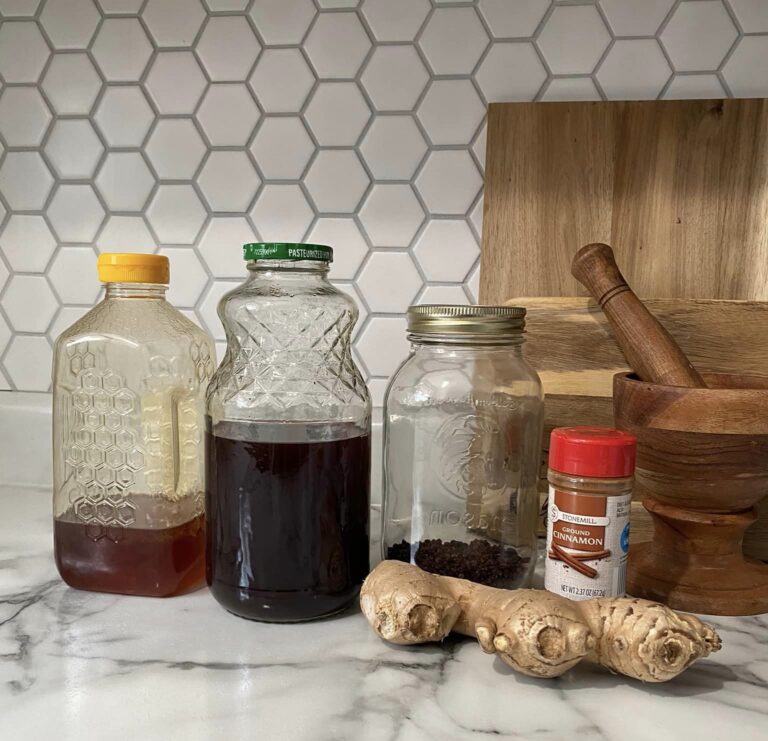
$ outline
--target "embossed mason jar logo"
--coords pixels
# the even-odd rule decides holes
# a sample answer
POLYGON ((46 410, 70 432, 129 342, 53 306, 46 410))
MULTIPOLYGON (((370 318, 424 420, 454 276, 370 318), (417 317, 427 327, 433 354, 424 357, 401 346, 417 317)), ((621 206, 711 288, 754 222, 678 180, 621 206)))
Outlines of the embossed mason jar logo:
POLYGON ((505 521, 502 511, 490 512, 486 510, 459 511, 455 510, 434 509, 429 512, 428 522, 430 527, 443 526, 447 525, 452 527, 460 524, 471 530, 482 530, 496 532, 501 531, 505 521))
POLYGON ((432 457, 432 468, 438 479, 446 491, 460 499, 466 499, 470 493, 480 497, 494 482, 487 479, 485 473, 493 468, 493 455, 501 450, 501 429, 496 414, 491 410, 485 411, 481 409, 462 414, 452 416, 445 420, 436 433, 432 457))

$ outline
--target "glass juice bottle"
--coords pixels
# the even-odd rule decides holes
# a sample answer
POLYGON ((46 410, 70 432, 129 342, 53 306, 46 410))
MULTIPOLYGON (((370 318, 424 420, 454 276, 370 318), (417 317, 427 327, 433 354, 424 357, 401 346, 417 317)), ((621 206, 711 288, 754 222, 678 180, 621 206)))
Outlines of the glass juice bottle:
POLYGON ((205 389, 214 367, 214 347, 210 337, 164 300, 169 280, 168 258, 149 254, 102 254, 98 260, 99 277, 105 285, 104 299, 59 337, 55 345, 53 377, 54 533, 55 557, 59 573, 70 586, 89 590, 148 596, 172 596, 204 585, 203 442, 205 389))
POLYGON ((278 622, 309 620, 342 611, 354 600, 369 569, 370 397, 351 355, 351 334, 359 313, 354 303, 327 280, 332 248, 316 245, 262 243, 243 246, 249 275, 243 284, 223 297, 218 310, 227 335, 227 352, 208 389, 207 480, 206 496, 207 538, 207 581, 215 598, 229 611, 247 618, 278 622))

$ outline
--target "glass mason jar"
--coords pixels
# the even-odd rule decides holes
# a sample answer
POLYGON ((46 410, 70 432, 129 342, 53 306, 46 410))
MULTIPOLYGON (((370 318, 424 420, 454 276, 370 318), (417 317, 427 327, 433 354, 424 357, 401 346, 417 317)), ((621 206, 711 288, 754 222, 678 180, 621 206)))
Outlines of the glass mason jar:
POLYGON ((196 589, 204 584, 204 470, 203 466, 204 392, 214 368, 215 351, 211 338, 164 300, 169 280, 168 258, 149 254, 103 254, 97 259, 100 278, 106 285, 104 299, 59 337, 55 344, 53 378, 54 539, 56 564, 63 579, 71 586, 82 589, 148 596, 168 596, 196 589))
POLYGON ((408 309, 408 329, 412 350, 391 381, 386 394, 384 417, 384 487, 382 557, 406 561, 435 573, 459 577, 497 587, 512 588, 527 584, 534 568, 537 547, 538 481, 543 414, 543 391, 538 376, 522 357, 525 308, 498 306, 421 305, 408 309))
POLYGON ((206 514, 207 518, 207 581, 215 598, 229 611, 246 618, 278 622, 306 621, 342 611, 355 599, 369 567, 370 430, 371 405, 367 389, 351 355, 351 334, 359 313, 353 301, 328 282, 327 273, 333 255, 330 246, 258 242, 243 247, 249 275, 244 283, 221 298, 218 311, 227 335, 227 352, 208 389, 208 410, 206 514))

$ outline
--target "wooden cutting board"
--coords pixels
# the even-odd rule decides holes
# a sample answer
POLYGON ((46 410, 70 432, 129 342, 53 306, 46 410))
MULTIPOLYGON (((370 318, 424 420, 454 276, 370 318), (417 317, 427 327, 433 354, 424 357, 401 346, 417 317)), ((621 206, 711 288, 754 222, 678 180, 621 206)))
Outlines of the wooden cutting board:
MULTIPOLYGON (((537 370, 548 394, 612 398, 612 377, 617 373, 629 370, 627 363, 614 339, 606 317, 596 302, 586 297, 507 297, 506 303, 527 307, 525 356, 537 370)), ((644 303, 675 338, 695 367, 702 372, 726 372, 768 375, 768 302, 691 299, 645 299, 644 303)))
MULTIPOLYGON (((700 370, 730 370, 768 374, 768 328, 765 305, 716 302, 706 299, 739 299, 753 302, 768 301, 768 107, 763 99, 742 100, 532 103, 493 104, 489 107, 480 296, 482 303, 519 303, 529 308, 527 355, 545 380, 547 430, 564 424, 612 423, 611 376, 626 366, 600 312, 585 300, 513 299, 517 297, 582 297, 586 292, 570 275, 571 256, 583 245, 597 240, 611 244, 624 274, 640 297, 706 300, 650 305, 700 370)), ((768 503, 755 526, 748 531, 744 549, 751 555, 768 560, 768 503)), ((637 502, 633 506, 633 541, 649 538, 648 515, 637 502)), ((547 465, 545 443, 541 464, 547 465)))
POLYGON ((593 241, 609 242, 626 277, 638 295, 647 297, 768 300, 768 107, 764 99, 696 101, 524 103, 493 104, 489 107, 480 296, 483 303, 498 303, 512 296, 577 296, 586 293, 570 274, 570 260, 579 247, 593 241))

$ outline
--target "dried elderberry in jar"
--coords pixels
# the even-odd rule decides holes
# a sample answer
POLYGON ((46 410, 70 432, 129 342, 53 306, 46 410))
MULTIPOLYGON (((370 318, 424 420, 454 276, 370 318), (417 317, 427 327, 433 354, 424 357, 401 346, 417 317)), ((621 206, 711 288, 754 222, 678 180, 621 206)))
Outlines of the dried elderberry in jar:
POLYGON ((543 415, 543 395, 540 380, 521 354, 526 311, 521 307, 424 305, 409 307, 408 324, 411 353, 390 382, 385 401, 383 557, 411 562, 430 572, 459 577, 492 586, 510 588, 528 584, 535 563, 538 504, 537 488, 543 415))

